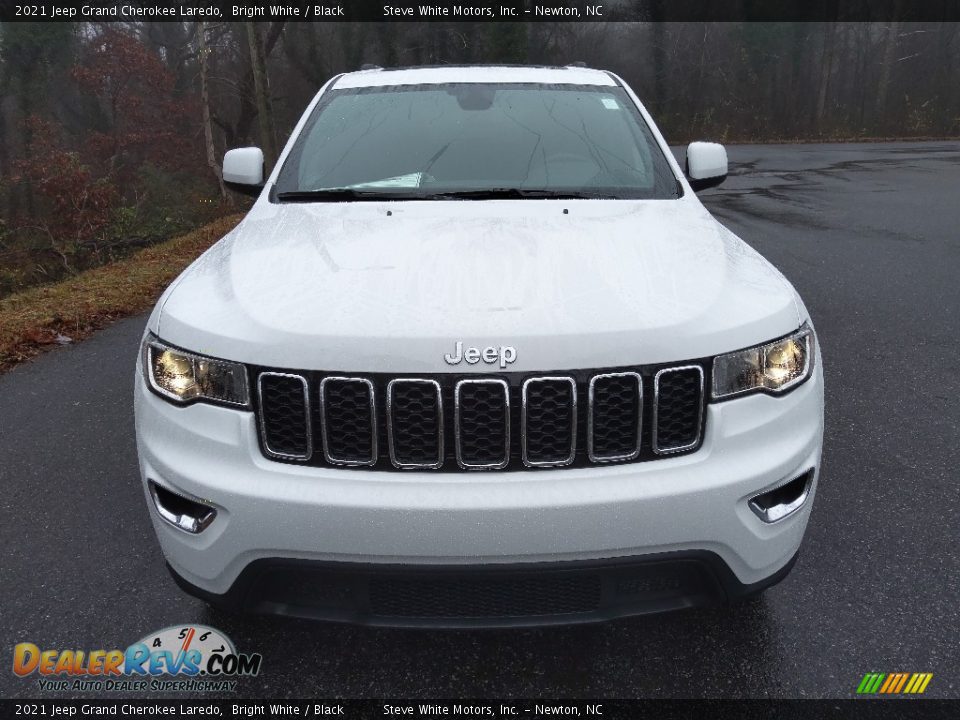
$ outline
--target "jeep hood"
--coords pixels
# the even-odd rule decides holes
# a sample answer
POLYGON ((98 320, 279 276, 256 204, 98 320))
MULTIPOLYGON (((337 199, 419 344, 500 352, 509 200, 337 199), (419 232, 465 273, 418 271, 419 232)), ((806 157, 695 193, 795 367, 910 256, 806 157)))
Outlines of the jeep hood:
POLYGON ((449 366, 443 359, 459 341, 472 347, 514 346, 517 357, 510 370, 558 370, 681 361, 708 356, 769 340, 796 329, 801 321, 792 287, 766 260, 713 219, 693 196, 679 200, 634 201, 554 200, 442 201, 271 204, 262 197, 244 221, 186 270, 162 298, 151 327, 167 342, 214 356, 273 367, 363 372, 496 371, 499 365, 449 366))

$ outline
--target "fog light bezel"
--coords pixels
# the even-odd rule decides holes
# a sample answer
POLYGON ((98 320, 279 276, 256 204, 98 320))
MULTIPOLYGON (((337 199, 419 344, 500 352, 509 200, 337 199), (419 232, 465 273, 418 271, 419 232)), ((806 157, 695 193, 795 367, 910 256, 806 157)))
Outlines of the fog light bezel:
POLYGON ((148 480, 148 487, 150 496, 157 514, 163 521, 181 531, 193 535, 197 535, 209 528, 217 516, 217 509, 208 503, 199 499, 171 489, 152 480, 148 480), (173 503, 182 503, 181 512, 177 512, 177 508, 169 507, 173 503), (199 508, 202 512, 193 514, 187 511, 193 507, 199 508))
POLYGON ((814 468, 810 468, 801 473, 751 496, 747 501, 751 511, 763 522, 767 524, 772 524, 780 522, 792 516, 801 510, 809 497, 816 472, 814 468), (763 503, 760 499, 766 496, 772 496, 783 491, 795 483, 802 483, 802 489, 794 498, 785 502, 773 502, 769 504, 763 503))

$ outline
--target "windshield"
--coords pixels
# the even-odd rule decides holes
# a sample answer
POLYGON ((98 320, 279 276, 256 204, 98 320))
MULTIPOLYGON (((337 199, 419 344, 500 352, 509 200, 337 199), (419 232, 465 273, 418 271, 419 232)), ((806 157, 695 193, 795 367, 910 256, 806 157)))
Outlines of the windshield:
POLYGON ((277 178, 276 197, 282 200, 388 198, 401 199, 456 197, 563 197, 678 198, 679 185, 639 111, 621 87, 593 86, 466 83, 345 89, 326 92, 307 122, 277 178))

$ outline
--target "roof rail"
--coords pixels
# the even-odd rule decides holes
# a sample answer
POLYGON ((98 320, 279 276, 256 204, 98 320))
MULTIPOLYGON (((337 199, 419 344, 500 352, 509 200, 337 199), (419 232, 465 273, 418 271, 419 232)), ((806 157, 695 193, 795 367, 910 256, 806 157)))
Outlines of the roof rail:
POLYGON ((571 68, 586 68, 587 66, 586 61, 576 61, 568 64, 566 67, 571 68))
POLYGON ((383 70, 382 66, 370 63, 366 63, 361 65, 360 70, 362 71, 379 70, 383 70))

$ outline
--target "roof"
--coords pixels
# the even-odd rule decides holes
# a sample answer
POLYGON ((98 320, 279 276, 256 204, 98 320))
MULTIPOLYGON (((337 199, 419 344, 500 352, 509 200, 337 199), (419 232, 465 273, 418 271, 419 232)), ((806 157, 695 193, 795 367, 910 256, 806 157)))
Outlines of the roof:
POLYGON ((461 65, 362 70, 342 75, 333 86, 338 89, 362 87, 452 83, 529 83, 616 86, 614 79, 604 71, 580 67, 461 65))

